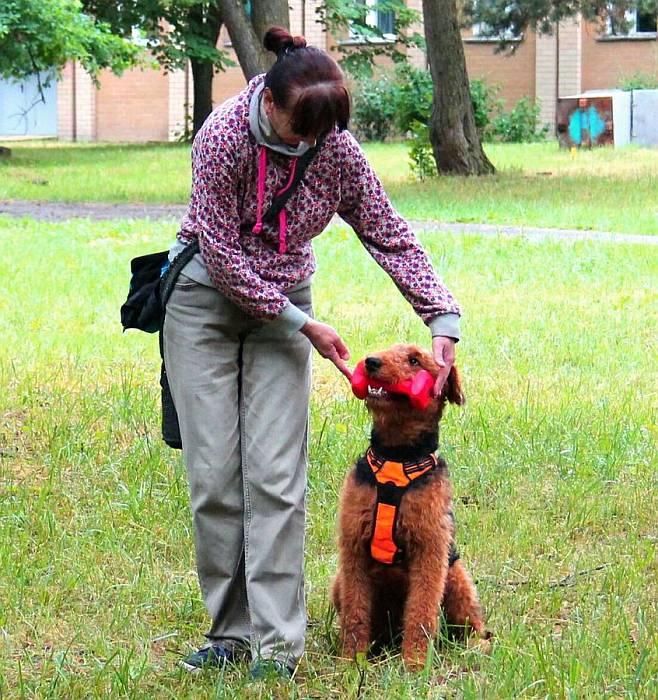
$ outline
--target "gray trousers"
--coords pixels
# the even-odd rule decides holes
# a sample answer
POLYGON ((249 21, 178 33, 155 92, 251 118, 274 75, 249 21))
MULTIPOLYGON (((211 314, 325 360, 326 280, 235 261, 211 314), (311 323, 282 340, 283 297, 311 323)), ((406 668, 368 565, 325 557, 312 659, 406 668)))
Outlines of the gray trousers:
MULTIPOLYGON (((179 418, 185 463, 187 467, 194 525, 197 567, 201 590, 213 623, 206 637, 233 646, 250 645, 252 656, 273 657, 293 665, 303 654, 306 622, 303 573, 308 409, 310 387, 311 343, 299 332, 286 336, 273 325, 251 319, 214 288, 199 284, 181 274, 168 303, 164 328, 164 353, 169 382, 179 418)), ((288 294, 292 302, 307 313, 312 313, 310 280, 288 294)))

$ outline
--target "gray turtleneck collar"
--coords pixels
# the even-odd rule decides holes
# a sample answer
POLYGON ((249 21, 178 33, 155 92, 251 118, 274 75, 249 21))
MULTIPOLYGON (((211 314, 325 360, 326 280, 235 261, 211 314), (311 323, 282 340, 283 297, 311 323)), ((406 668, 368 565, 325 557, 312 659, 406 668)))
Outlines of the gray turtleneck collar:
POLYGON ((264 84, 260 84, 255 90, 250 100, 249 115, 250 130, 259 144, 264 145, 270 149, 287 156, 294 157, 299 157, 305 153, 309 148, 308 144, 302 141, 298 146, 294 147, 284 143, 277 136, 268 119, 261 99, 264 88, 264 84))

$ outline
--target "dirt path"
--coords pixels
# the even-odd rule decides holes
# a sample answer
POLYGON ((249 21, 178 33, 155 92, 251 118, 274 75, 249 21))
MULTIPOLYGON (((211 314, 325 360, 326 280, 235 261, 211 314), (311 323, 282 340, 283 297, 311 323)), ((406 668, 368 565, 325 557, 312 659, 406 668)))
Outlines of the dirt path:
MULTIPOLYGON (((0 214, 18 218, 24 217, 52 222, 64 221, 75 218, 84 218, 92 220, 135 219, 166 220, 177 222, 181 220, 186 210, 186 205, 164 204, 123 204, 46 202, 15 200, 0 200, 0 214)), ((416 231, 439 232, 475 233, 492 236, 524 237, 531 240, 594 240, 619 243, 658 245, 658 236, 593 231, 479 224, 446 223, 435 221, 410 221, 412 226, 416 231)))

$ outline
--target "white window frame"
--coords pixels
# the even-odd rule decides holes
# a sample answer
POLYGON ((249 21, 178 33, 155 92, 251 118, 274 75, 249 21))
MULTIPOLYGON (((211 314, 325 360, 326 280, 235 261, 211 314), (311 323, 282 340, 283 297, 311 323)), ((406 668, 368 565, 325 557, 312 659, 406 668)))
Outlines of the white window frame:
MULTIPOLYGON (((396 38, 396 33, 386 33, 379 37, 365 39, 350 27, 349 34, 349 41, 340 43, 357 43, 364 42, 375 43, 379 42, 384 43, 395 42, 396 38)), ((367 25, 374 28, 378 28, 378 16, 379 12, 376 7, 378 0, 365 0, 364 4, 367 9, 365 20, 367 25)))
POLYGON ((482 22, 471 24, 472 37, 469 37, 470 39, 484 42, 489 41, 496 42, 501 40, 512 41, 521 41, 524 36, 515 34, 509 29, 498 35, 494 35, 488 34, 488 25, 482 22))
POLYGON ((628 37, 631 38, 652 38, 657 36, 657 31, 638 31, 638 8, 633 8, 635 9, 626 10, 624 19, 630 25, 627 31, 623 33, 612 33, 612 23, 609 16, 606 17, 606 36, 613 38, 617 37, 622 38, 628 37))

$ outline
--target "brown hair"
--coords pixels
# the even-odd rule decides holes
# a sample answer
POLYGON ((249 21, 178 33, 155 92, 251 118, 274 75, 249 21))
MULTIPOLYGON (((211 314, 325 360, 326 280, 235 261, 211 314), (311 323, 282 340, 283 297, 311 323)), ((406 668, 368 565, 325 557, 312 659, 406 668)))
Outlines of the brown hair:
POLYGON ((337 127, 341 130, 346 129, 350 115, 350 101, 342 70, 327 53, 314 47, 307 46, 304 36, 293 36, 286 30, 280 27, 271 27, 265 34, 263 46, 277 55, 277 59, 266 75, 264 85, 270 89, 276 106, 291 111, 291 129, 300 136, 322 136, 337 127))

